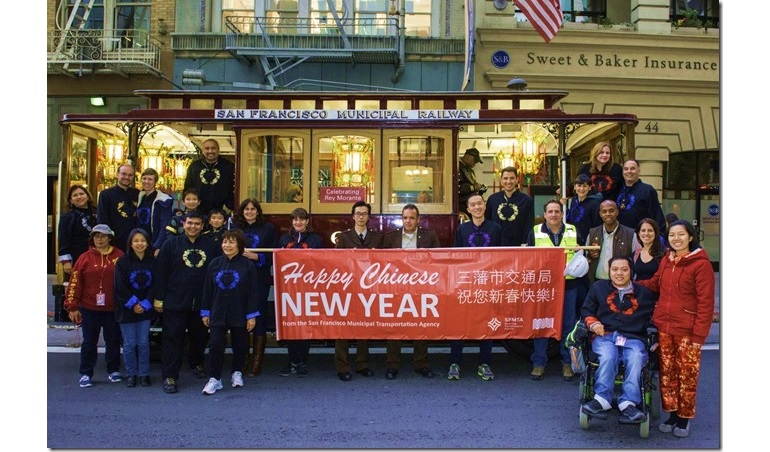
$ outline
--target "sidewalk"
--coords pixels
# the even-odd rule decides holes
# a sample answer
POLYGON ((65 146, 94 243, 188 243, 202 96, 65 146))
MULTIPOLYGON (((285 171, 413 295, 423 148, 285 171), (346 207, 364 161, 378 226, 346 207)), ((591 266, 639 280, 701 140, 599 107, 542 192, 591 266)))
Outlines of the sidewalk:
MULTIPOLYGON (((47 345, 57 347, 65 347, 74 345, 79 347, 80 337, 80 331, 73 330, 70 325, 57 327, 52 327, 47 323, 47 345)), ((56 281, 56 275, 47 275, 47 311, 51 320, 54 309, 54 297, 52 293, 52 286, 56 281)), ((711 332, 707 338, 706 345, 718 346, 720 342, 720 323, 716 321, 712 325, 711 332)), ((720 283, 719 272, 716 273, 715 296, 715 310, 714 315, 716 319, 720 318, 719 312, 720 308, 720 283)), ((100 345, 104 345, 103 344, 100 338, 100 345)))

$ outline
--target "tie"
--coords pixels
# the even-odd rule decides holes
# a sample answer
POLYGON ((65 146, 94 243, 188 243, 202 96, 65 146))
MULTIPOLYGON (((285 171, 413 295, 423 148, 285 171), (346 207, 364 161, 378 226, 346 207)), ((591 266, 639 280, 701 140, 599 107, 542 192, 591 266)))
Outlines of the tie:
POLYGON ((361 232, 359 235, 359 239, 360 237, 362 244, 364 240, 364 236, 361 232))

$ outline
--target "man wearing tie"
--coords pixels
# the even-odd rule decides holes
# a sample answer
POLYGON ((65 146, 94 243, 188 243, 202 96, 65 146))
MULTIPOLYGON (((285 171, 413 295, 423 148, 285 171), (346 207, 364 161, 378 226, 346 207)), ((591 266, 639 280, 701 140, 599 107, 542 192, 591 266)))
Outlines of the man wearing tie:
MULTIPOLYGON (((360 199, 352 206, 352 215, 355 224, 353 228, 341 232, 336 239, 336 248, 381 248, 383 241, 383 233, 369 230, 367 226, 371 211, 371 205, 360 199)), ((349 339, 337 339, 335 343, 335 365, 339 379, 343 381, 350 381, 352 377, 349 362, 349 339)), ((368 366, 369 359, 368 340, 358 340, 355 367, 356 373, 367 377, 374 376, 373 372, 368 366)))

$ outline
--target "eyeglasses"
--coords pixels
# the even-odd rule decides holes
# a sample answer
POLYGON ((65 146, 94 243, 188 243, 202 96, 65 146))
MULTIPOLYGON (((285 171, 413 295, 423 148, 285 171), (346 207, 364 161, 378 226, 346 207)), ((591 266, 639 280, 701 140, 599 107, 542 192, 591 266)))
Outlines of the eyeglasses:
POLYGON ((355 212, 354 215, 356 217, 365 217, 369 215, 367 212, 355 212))

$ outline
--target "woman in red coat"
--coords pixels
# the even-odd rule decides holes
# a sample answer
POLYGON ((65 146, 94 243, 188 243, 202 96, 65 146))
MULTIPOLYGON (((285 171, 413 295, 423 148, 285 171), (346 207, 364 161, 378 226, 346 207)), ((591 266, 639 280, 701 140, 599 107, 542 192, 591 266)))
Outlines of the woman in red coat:
POLYGON ((695 417, 696 393, 701 360, 701 348, 710 332, 715 304, 715 274, 709 258, 701 247, 693 226, 688 221, 678 220, 670 224, 668 231, 670 254, 663 258, 657 271, 652 278, 638 283, 659 293, 659 300, 655 308, 652 320, 659 332, 659 356, 662 409, 670 414, 669 419, 659 425, 659 430, 665 433, 671 432, 678 437, 689 436, 689 420, 695 417))
POLYGON ((80 374, 79 387, 84 388, 91 387, 97 356, 97 347, 100 333, 104 334, 105 356, 109 382, 120 382, 124 378, 120 372, 120 330, 115 318, 114 289, 115 262, 125 253, 113 245, 115 234, 107 224, 97 224, 91 230, 89 238, 89 250, 80 255, 73 268, 64 307, 68 310, 70 321, 82 327, 83 338, 80 354, 80 374))

